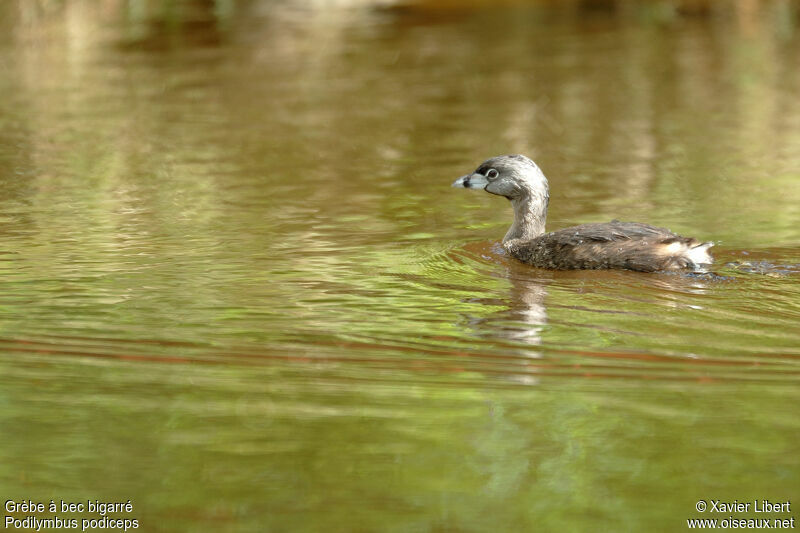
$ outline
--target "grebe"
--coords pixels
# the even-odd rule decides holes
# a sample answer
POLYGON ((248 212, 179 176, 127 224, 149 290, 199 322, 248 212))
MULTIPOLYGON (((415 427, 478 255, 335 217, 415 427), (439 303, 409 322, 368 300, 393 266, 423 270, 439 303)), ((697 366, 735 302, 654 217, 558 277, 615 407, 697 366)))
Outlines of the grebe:
POLYGON ((514 221, 501 242, 510 255, 523 262, 540 268, 555 269, 626 269, 645 272, 685 269, 695 269, 714 262, 708 251, 714 242, 702 242, 690 237, 679 236, 666 229, 636 222, 618 222, 585 224, 545 233, 545 222, 549 200, 548 182, 541 170, 532 160, 522 155, 503 155, 486 160, 475 171, 456 180, 452 186, 483 190, 510 199, 514 212, 514 221))

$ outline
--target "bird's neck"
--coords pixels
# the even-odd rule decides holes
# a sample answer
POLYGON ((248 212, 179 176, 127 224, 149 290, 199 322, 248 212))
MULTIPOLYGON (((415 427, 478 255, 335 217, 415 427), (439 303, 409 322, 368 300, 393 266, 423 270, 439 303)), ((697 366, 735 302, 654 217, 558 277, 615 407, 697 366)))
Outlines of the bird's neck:
POLYGON ((514 220, 512 225, 503 239, 504 243, 515 239, 530 240, 545 233, 545 223, 547 211, 548 197, 528 194, 522 197, 515 198, 511 201, 514 212, 514 220))

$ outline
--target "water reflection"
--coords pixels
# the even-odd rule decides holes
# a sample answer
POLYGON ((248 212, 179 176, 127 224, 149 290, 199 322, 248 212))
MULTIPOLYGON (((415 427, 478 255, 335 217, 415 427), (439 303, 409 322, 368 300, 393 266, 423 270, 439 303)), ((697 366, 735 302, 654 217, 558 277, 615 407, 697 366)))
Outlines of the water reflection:
POLYGON ((445 6, 428 2, 381 5, 352 3, 184 1, 17 2, 0 2, 0 261, 0 377, 3 489, 20 497, 133 498, 147 530, 364 530, 563 530, 641 530, 675 522, 696 500, 723 488, 744 502, 742 476, 784 498, 796 484, 798 310, 800 121, 797 5, 785 2, 575 2, 445 6), (511 220, 507 206, 490 197, 452 195, 449 185, 469 161, 513 151, 536 157, 551 181, 550 229, 614 218, 645 221, 721 243, 713 276, 689 277, 612 272, 543 272, 510 261, 496 245, 511 220))
POLYGON ((536 345, 542 343, 541 334, 543 327, 547 322, 547 315, 544 303, 547 296, 546 285, 542 280, 518 278, 510 278, 512 282, 512 288, 508 316, 508 320, 520 322, 524 327, 505 330, 511 340, 523 341, 529 344, 536 345))
MULTIPOLYGON (((501 305, 502 309, 471 322, 471 327, 475 328, 477 334, 483 337, 500 338, 536 347, 542 343, 541 333, 547 322, 547 312, 545 304, 547 296, 547 286, 551 281, 550 276, 547 272, 521 265, 508 256, 499 243, 475 243, 464 248, 498 265, 491 273, 510 282, 509 295, 501 301, 481 299, 475 301, 495 306, 501 305)), ((525 351, 527 357, 540 357, 536 351, 525 351)))

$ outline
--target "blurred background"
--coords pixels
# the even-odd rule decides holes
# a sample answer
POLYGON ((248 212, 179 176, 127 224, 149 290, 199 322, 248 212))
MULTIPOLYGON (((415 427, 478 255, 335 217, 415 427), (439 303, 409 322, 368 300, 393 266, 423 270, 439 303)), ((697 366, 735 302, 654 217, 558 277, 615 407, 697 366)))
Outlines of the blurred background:
POLYGON ((682 531, 700 499, 800 501, 797 456, 800 352, 800 3, 788 0, 373 1, 365 0, 6 0, 0 3, 0 430, 0 495, 4 499, 132 501, 142 531, 596 531, 682 531), (647 222, 716 243, 714 269, 704 274, 539 271, 511 261, 498 244, 512 219, 504 199, 449 187, 454 179, 501 153, 523 153, 535 159, 550 181, 549 229, 614 218, 647 222))

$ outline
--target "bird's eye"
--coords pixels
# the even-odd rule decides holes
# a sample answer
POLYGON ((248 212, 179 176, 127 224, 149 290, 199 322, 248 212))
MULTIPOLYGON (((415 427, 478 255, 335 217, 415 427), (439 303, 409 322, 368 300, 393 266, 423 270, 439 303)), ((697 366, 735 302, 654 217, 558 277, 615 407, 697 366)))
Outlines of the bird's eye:
POLYGON ((498 177, 499 173, 496 169, 492 168, 487 171, 486 172, 485 176, 490 179, 493 179, 498 177))

